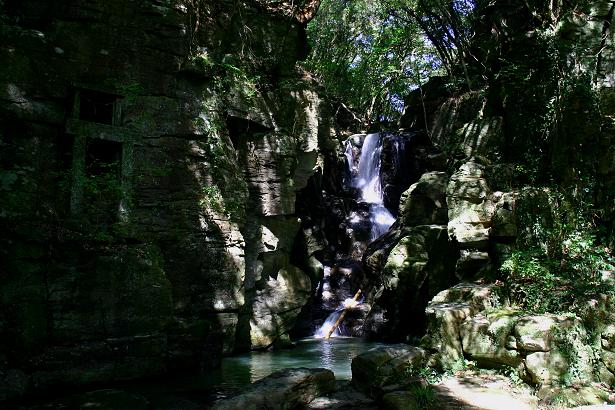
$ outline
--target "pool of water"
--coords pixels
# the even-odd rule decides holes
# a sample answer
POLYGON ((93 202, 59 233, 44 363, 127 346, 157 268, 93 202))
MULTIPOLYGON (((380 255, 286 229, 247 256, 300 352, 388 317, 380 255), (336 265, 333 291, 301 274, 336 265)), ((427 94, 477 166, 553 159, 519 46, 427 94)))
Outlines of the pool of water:
MULTIPOLYGON (((320 339, 306 339, 298 341, 294 348, 262 352, 253 352, 224 358, 219 369, 211 370, 198 376, 174 377, 155 380, 129 382, 125 384, 116 384, 110 387, 146 397, 156 408, 168 408, 165 403, 176 402, 178 398, 184 398, 207 407, 217 399, 230 396, 251 383, 264 377, 277 370, 296 367, 325 368, 332 370, 337 380, 351 380, 351 362, 353 357, 374 347, 381 346, 381 343, 369 342, 357 338, 337 337, 328 340, 320 339)), ((62 403, 66 397, 70 398, 71 392, 57 392, 59 397, 27 401, 8 408, 11 409, 48 409, 41 404, 62 403)), ((184 408, 174 405, 169 408, 184 408)), ((60 405, 56 408, 64 408, 60 405)))
POLYGON ((374 347, 383 345, 379 343, 367 342, 361 339, 353 338, 338 337, 327 340, 321 339, 307 339, 299 341, 294 348, 267 352, 252 352, 248 354, 223 359, 221 368, 215 372, 212 382, 224 389, 237 390, 248 384, 264 377, 277 370, 285 368, 304 367, 316 368, 320 367, 332 370, 338 380, 351 380, 351 362, 353 357, 374 347))

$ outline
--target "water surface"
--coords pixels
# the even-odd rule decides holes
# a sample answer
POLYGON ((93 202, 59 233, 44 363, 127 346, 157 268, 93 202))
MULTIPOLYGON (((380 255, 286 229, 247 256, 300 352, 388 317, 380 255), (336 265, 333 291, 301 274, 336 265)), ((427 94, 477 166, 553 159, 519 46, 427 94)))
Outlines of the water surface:
POLYGON ((210 374, 212 384, 221 390, 228 391, 238 390, 250 383, 262 378, 277 370, 285 368, 304 367, 316 368, 320 367, 332 370, 337 380, 351 380, 351 362, 353 357, 374 347, 381 346, 381 343, 369 342, 357 338, 337 337, 328 340, 320 339, 306 339, 298 341, 295 348, 264 352, 253 352, 239 356, 229 357, 223 359, 221 368, 210 374))

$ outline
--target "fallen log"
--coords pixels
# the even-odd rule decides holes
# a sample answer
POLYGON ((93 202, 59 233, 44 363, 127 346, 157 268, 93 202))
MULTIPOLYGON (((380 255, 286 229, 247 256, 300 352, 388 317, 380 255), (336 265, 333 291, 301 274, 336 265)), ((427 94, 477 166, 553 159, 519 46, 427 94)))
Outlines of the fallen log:
POLYGON ((325 335, 325 339, 329 339, 331 335, 340 324, 344 318, 348 310, 352 308, 359 297, 361 293, 361 289, 359 289, 354 296, 352 300, 352 302, 348 303, 344 310, 338 318, 334 325, 330 328, 326 336, 325 335))

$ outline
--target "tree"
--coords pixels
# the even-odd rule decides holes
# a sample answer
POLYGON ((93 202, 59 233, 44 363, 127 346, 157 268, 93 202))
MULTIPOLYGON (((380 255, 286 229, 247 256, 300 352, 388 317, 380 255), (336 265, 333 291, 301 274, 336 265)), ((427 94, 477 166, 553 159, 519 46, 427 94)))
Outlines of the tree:
POLYGON ((395 10, 382 1, 358 0, 354 1, 338 0, 324 0, 318 14, 308 27, 308 34, 313 50, 307 63, 308 67, 320 77, 327 91, 355 109, 367 123, 397 119, 403 108, 403 97, 410 91, 420 86, 431 74, 440 70, 442 64, 432 44, 425 36, 421 27, 398 17, 395 10))

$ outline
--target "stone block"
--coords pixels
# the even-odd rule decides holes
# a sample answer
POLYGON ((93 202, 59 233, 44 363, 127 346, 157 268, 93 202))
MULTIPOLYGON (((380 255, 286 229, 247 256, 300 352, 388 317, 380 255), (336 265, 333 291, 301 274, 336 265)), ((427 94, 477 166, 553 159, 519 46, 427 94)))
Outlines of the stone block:
POLYGON ((510 315, 505 314, 494 316, 495 315, 486 316, 482 313, 467 319, 460 325, 460 333, 463 351, 468 356, 473 360, 476 360, 478 365, 482 367, 494 367, 509 366, 515 368, 521 363, 521 357, 516 350, 508 348, 508 340, 511 333, 517 316, 514 312, 510 315))
POLYGON ((383 387, 389 385, 397 383, 410 376, 421 368, 426 356, 426 352, 422 349, 405 345, 395 345, 391 346, 376 348, 372 349, 353 358, 351 366, 352 372, 352 381, 354 386, 359 390, 375 398, 381 396, 383 387))
POLYGON ((311 282, 309 277, 298 268, 290 266, 286 269, 282 269, 277 273, 277 277, 268 277, 262 290, 257 290, 253 304, 253 313, 250 322, 250 332, 251 344, 253 348, 263 348, 271 346, 279 337, 291 329, 303 306, 309 298, 311 290, 311 282))
POLYGON ((448 220, 446 198, 446 189, 448 182, 448 175, 443 172, 430 172, 422 175, 420 179, 403 193, 400 200, 399 219, 403 225, 408 226, 440 224, 446 224, 448 220))
POLYGON ((216 402, 213 407, 214 410, 256 410, 263 409, 280 410, 296 408, 303 408, 318 396, 322 396, 335 390, 335 378, 333 372, 327 369, 293 368, 295 369, 285 369, 275 372, 243 389, 241 393, 233 397, 216 402))

